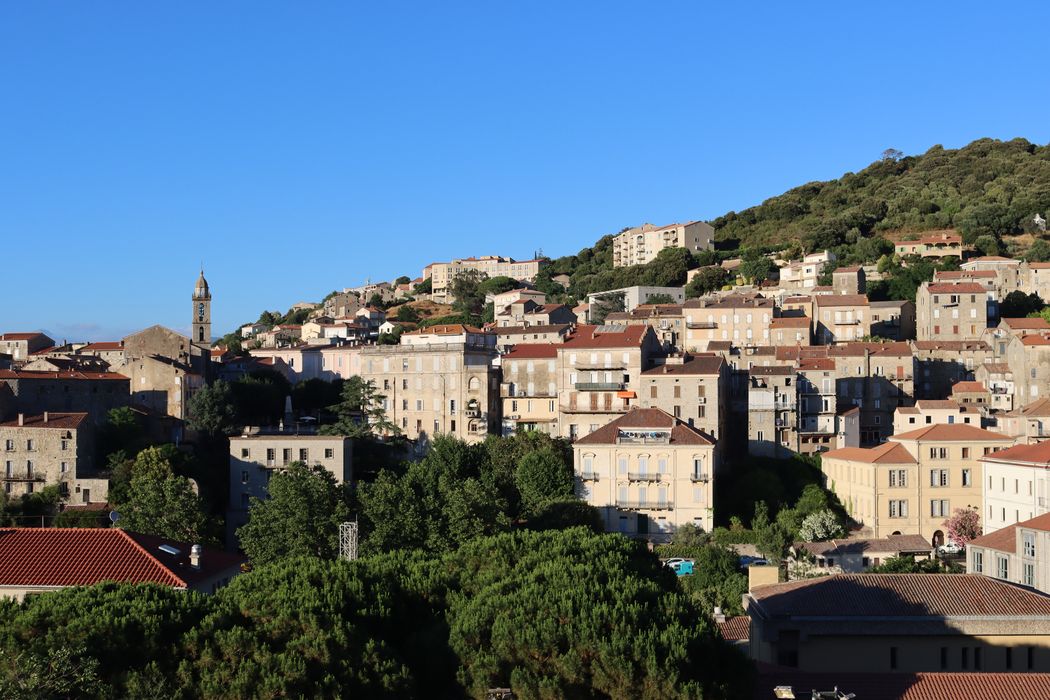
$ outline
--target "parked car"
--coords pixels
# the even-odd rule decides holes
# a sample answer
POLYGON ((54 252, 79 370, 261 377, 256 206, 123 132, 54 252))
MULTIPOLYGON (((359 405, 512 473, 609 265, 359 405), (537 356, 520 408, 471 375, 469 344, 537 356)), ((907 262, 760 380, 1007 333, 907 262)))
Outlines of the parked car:
POLYGON ((937 548, 938 553, 945 555, 957 555, 963 552, 964 546, 950 540, 945 542, 937 548))
POLYGON ((750 565, 768 565, 769 563, 766 559, 759 557, 755 557, 746 555, 739 558, 739 565, 742 570, 746 571, 750 565))
POLYGON ((663 560, 664 565, 673 568, 677 564, 684 562, 688 562, 691 564, 695 563, 694 560, 686 558, 680 557, 674 557, 663 560))
POLYGON ((684 559, 673 563, 670 567, 676 574, 678 576, 692 575, 694 568, 694 560, 684 559))

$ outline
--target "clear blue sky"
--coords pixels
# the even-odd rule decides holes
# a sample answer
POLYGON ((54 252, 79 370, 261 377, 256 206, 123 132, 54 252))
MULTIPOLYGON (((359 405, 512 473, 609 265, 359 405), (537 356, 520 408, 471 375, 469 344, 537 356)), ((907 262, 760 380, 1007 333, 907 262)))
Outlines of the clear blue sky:
POLYGON ((202 258, 213 292, 216 336, 259 314, 371 279, 417 276, 428 262, 475 254, 563 256, 627 225, 712 217, 749 206, 797 184, 862 168, 888 147, 919 154, 935 143, 954 148, 982 136, 1050 141, 1050 61, 1045 46, 1050 13, 1045 3, 763 3, 637 2, 218 3, 38 2, 0 6, 0 259, 4 260, 0 330, 48 329, 62 339, 112 339, 156 322, 187 331, 192 287, 202 258))

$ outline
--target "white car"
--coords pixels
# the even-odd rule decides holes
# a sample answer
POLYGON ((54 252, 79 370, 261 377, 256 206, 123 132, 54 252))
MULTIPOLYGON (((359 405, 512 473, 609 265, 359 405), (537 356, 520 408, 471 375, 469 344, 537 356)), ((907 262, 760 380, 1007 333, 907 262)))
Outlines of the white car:
POLYGON ((948 541, 937 548, 938 553, 942 554, 953 555, 960 554, 963 550, 963 546, 957 543, 950 541, 948 541))
POLYGON ((680 557, 673 557, 663 561, 664 565, 673 568, 677 564, 685 562, 695 563, 694 560, 680 557))

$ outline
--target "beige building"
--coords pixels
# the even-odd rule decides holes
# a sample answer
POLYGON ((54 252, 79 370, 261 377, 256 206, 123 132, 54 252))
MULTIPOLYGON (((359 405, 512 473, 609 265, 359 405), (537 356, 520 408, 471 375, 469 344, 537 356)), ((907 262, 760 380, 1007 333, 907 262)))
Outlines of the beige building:
POLYGON ((817 295, 814 300, 815 309, 813 334, 819 344, 829 345, 862 340, 871 334, 870 328, 871 318, 867 296, 861 294, 836 294, 832 295, 817 295))
POLYGON ((16 365, 27 361, 33 353, 40 351, 53 346, 55 342, 45 334, 39 332, 17 333, 0 333, 0 354, 9 354, 16 365))
POLYGON ((713 528, 714 503, 713 498, 716 469, 714 443, 708 436, 659 409, 636 408, 576 442, 573 450, 579 496, 601 512, 607 531, 641 537, 658 542, 669 540, 678 526, 691 523, 708 532, 713 528))
POLYGON ((495 361, 499 357, 494 347, 460 342, 432 342, 428 343, 362 347, 360 357, 362 378, 373 383, 382 396, 387 418, 396 425, 407 438, 414 440, 438 434, 450 434, 470 442, 478 442, 500 429, 499 369, 495 361))
POLYGON ((0 444, 3 466, 2 478, 6 495, 13 498, 32 493, 50 485, 58 485, 65 499, 70 503, 105 503, 108 495, 108 480, 95 472, 95 449, 94 430, 86 413, 45 413, 37 415, 19 414, 15 420, 0 423, 0 444))
POLYGON ((737 347, 769 345, 771 323, 776 314, 774 300, 765 298, 731 295, 720 299, 694 299, 686 301, 683 306, 685 325, 683 349, 688 352, 707 352, 712 341, 728 341, 737 347))
POLYGON ((502 381, 500 388, 500 399, 502 403, 502 435, 509 435, 523 431, 536 430, 556 436, 561 435, 558 420, 559 377, 557 348, 552 344, 518 344, 501 357, 502 381))
POLYGON ((967 569, 969 573, 983 575, 1034 589, 1043 593, 1050 593, 1050 514, 1046 513, 1003 528, 977 538, 967 545, 967 569))
POLYGON ((756 456, 782 458, 800 450, 798 410, 798 395, 799 385, 795 368, 779 366, 754 366, 748 372, 748 455, 756 456))
POLYGON ((637 405, 642 373, 651 367, 653 358, 662 354, 662 349, 652 329, 647 326, 578 326, 575 334, 557 347, 558 356, 559 426, 562 436, 573 440, 590 433, 626 412, 633 405, 637 405))
POLYGON ((286 433, 257 433, 231 437, 229 441, 229 499, 226 517, 229 542, 235 542, 235 531, 247 522, 251 498, 268 499, 268 485, 274 471, 282 471, 295 462, 320 466, 333 475, 337 484, 350 484, 353 480, 353 447, 351 439, 343 436, 301 435, 286 433))
POLYGON ((861 266, 850 266, 835 269, 832 274, 834 293, 840 295, 862 295, 866 293, 866 276, 864 270, 861 266))
POLYGON ((922 537, 915 535, 892 535, 883 539, 863 538, 834 539, 821 542, 797 542, 792 546, 793 559, 800 560, 802 552, 813 558, 812 564, 815 568, 815 573, 826 575, 846 573, 862 573, 893 557, 906 556, 919 561, 931 558, 934 553, 932 546, 922 537))
MULTIPOLYGON (((971 574, 844 574, 752 587, 743 602, 750 619, 749 652, 753 661, 813 671, 881 674, 867 679, 868 686, 857 687, 858 695, 886 674, 942 671, 973 672, 973 684, 987 672, 1050 671, 1050 597, 983 576, 971 574)), ((923 697, 951 698, 968 696, 964 694, 935 694, 923 697)), ((955 693, 969 683, 955 685, 955 693)))
POLYGON ((899 434, 919 429, 931 425, 949 425, 956 424, 973 425, 977 427, 983 427, 981 413, 974 407, 961 404, 952 400, 935 400, 925 399, 916 401, 913 406, 901 406, 896 409, 894 416, 894 434, 899 434))
POLYGON ((994 292, 989 292, 980 284, 963 282, 954 284, 942 283, 924 283, 916 292, 916 331, 918 340, 955 341, 980 340, 988 324, 990 305, 994 312, 995 302, 994 292))
POLYGON ((562 343, 571 335, 572 325, 568 324, 503 327, 493 329, 497 336, 497 348, 506 349, 521 344, 540 344, 544 343, 551 344, 562 343))
POLYGON ((798 375, 798 429, 799 439, 796 451, 805 454, 819 453, 834 449, 860 446, 861 409, 849 403, 839 402, 836 394, 837 368, 834 358, 800 359, 796 368, 798 375))
POLYGON ((1021 444, 985 455, 980 459, 984 473, 983 501, 981 510, 982 524, 985 532, 991 532, 1050 512, 1047 504, 1050 491, 1050 441, 1031 444, 1021 444))
POLYGON ((648 223, 622 232, 613 238, 613 267, 623 267, 648 263, 655 259, 660 251, 669 248, 684 248, 694 253, 711 248, 715 229, 705 222, 694 221, 689 222, 658 227, 648 223))
POLYGON ((723 439, 729 412, 727 407, 729 371, 725 360, 718 356, 673 355, 668 357, 660 364, 642 373, 641 377, 639 405, 648 408, 657 408, 702 431, 717 441, 723 439))
POLYGON ((642 304, 630 312, 622 312, 610 313, 605 318, 605 324, 640 325, 650 326, 665 349, 669 350, 680 347, 684 328, 684 317, 681 304, 642 304))
POLYGON ((483 256, 455 259, 450 262, 434 262, 423 270, 423 278, 431 280, 432 287, 431 300, 441 303, 452 300, 448 289, 454 278, 465 271, 476 271, 490 278, 504 276, 523 281, 532 281, 546 261, 541 259, 518 261, 511 258, 496 256, 483 256))
POLYGON ((1024 406, 996 416, 997 430, 1012 437, 1020 444, 1031 443, 1050 438, 1050 398, 1041 398, 1024 406))
POLYGON ((919 534, 936 546, 945 542, 944 522, 957 508, 980 508, 982 497, 982 468, 980 457, 1013 444, 1012 438, 969 425, 934 425, 895 435, 888 442, 873 448, 848 448, 823 454, 823 469, 827 485, 837 494, 854 520, 871 529, 873 537, 879 538, 892 534, 919 534))
POLYGON ((789 262, 779 269, 779 288, 787 290, 809 290, 817 285, 826 265, 836 260, 835 255, 826 250, 821 252, 805 255, 801 261, 789 262))
POLYGON ((783 316, 778 318, 773 318, 770 322, 770 344, 774 346, 811 346, 811 319, 806 316, 783 316))
POLYGON ((982 340, 919 340, 912 343, 917 369, 915 384, 915 398, 934 399, 947 399, 951 386, 958 382, 973 379, 976 370, 984 363, 993 359, 992 348, 982 340))
POLYGON ((914 303, 904 300, 869 302, 870 322, 870 335, 895 341, 907 341, 915 338, 916 330, 915 308, 914 303))
POLYGON ((1004 362, 985 362, 977 368, 974 374, 975 379, 987 387, 990 395, 990 401, 989 408, 994 412, 1000 413, 1013 411, 1015 405, 1014 401, 1016 391, 1013 373, 1008 364, 1004 362))

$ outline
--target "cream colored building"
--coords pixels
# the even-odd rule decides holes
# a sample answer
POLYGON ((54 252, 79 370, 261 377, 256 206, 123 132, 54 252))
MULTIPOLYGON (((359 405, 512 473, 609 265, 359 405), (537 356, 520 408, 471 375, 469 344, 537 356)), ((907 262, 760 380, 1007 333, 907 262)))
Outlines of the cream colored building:
POLYGON ((1041 398, 1022 407, 996 416, 998 431, 1011 436, 1020 444, 1033 443, 1050 438, 1050 398, 1041 398))
POLYGON ((836 256, 828 251, 805 255, 801 261, 789 262, 779 269, 779 288, 786 290, 803 290, 810 289, 816 286, 825 266, 830 262, 835 262, 836 256))
POLYGON ((689 222, 657 227, 648 223, 622 232, 613 238, 613 267, 623 267, 648 263, 655 259, 661 250, 669 248, 684 248, 692 252, 710 249, 713 240, 714 230, 711 225, 700 221, 689 222))
POLYGON ((490 278, 504 276, 519 280, 532 281, 546 261, 541 259, 518 261, 511 258, 496 256, 482 256, 459 259, 455 259, 450 262, 436 262, 426 267, 423 272, 423 279, 431 279, 432 289, 431 296, 434 301, 441 303, 450 300, 449 287, 453 279, 461 273, 467 271, 477 271, 490 278))
POLYGON ((691 523, 708 532, 713 528, 714 507, 715 443, 701 432, 659 409, 636 408, 576 442, 573 446, 578 495, 600 511, 607 531, 641 537, 658 542, 668 541, 679 526, 691 523))
POLYGON ((983 575, 1034 589, 1043 593, 1050 593, 1050 514, 1045 513, 984 535, 968 543, 966 550, 968 572, 983 575))
POLYGON ((941 425, 962 424, 983 427, 981 414, 976 408, 964 405, 952 400, 935 400, 925 399, 916 401, 913 406, 902 406, 897 408, 894 415, 894 434, 899 434, 922 428, 931 425, 941 425))
POLYGON ((981 284, 963 282, 954 284, 944 283, 924 283, 916 293, 916 331, 918 340, 953 341, 980 340, 988 325, 990 307, 995 308, 995 292, 988 292, 981 284))
POLYGON ((4 469, 0 474, 8 499, 31 494, 47 486, 58 485, 67 503, 105 503, 108 495, 108 479, 95 472, 95 449, 94 430, 86 413, 60 413, 47 412, 37 415, 19 414, 15 420, 0 423, 0 460, 4 469))
POLYGON ((710 343, 717 341, 729 341, 735 346, 769 345, 771 323, 775 315, 774 300, 760 297, 749 297, 732 295, 716 300, 704 298, 685 301, 683 308, 685 327, 683 349, 688 352, 706 352, 710 343))
POLYGON ((236 530, 247 522, 251 498, 268 499, 268 484, 274 472, 283 470, 296 461, 310 466, 318 465, 333 475, 337 484, 350 484, 353 480, 353 447, 351 439, 343 436, 299 435, 288 433, 257 433, 231 437, 229 441, 229 498, 226 519, 229 543, 234 541, 236 530))
POLYGON ((362 378, 373 383, 382 395, 387 418, 396 425, 406 437, 414 440, 440 434, 450 434, 470 442, 478 442, 500 429, 499 369, 495 362, 499 356, 494 347, 458 342, 362 347, 360 357, 362 378))
POLYGON ((1047 502, 1050 494, 1050 441, 1031 444, 1021 444, 983 456, 980 461, 984 472, 983 501, 981 510, 982 524, 985 532, 991 532, 1050 512, 1047 502))
POLYGON ((500 388, 500 397, 502 404, 502 435, 509 435, 523 431, 536 430, 556 436, 560 435, 558 402, 559 390, 558 352, 554 344, 518 344, 501 357, 502 381, 500 388))
POLYGON ((702 431, 716 441, 723 440, 728 416, 728 405, 729 367, 721 356, 672 355, 656 366, 643 372, 641 376, 639 405, 648 408, 657 408, 702 431))
POLYGON ((770 323, 770 344, 774 346, 811 346, 811 319, 806 316, 787 316, 772 319, 770 323))
POLYGON ((815 309, 814 316, 814 337, 818 344, 829 345, 862 340, 871 334, 871 316, 867 297, 863 294, 835 294, 833 295, 817 295, 814 300, 815 309))
POLYGON ((836 493, 853 519, 871 530, 874 537, 879 538, 894 534, 915 534, 923 536, 935 546, 945 542, 944 522, 957 509, 980 508, 982 500, 982 456, 1013 444, 1012 438, 969 425, 933 425, 894 436, 888 442, 873 448, 848 448, 824 453, 822 462, 826 485, 836 493))

